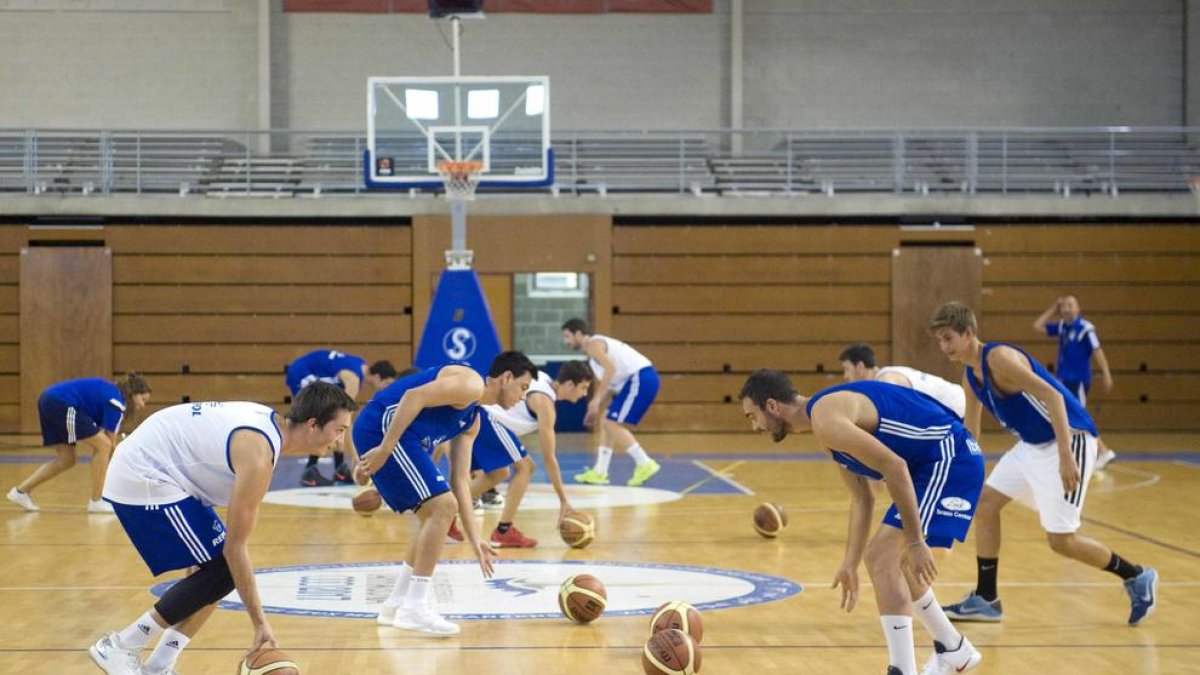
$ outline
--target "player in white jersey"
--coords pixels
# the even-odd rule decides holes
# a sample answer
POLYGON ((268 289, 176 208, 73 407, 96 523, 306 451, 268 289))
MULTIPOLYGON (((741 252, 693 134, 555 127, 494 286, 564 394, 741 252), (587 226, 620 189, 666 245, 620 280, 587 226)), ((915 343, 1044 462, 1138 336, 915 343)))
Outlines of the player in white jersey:
POLYGON ((855 343, 844 349, 839 357, 843 371, 844 380, 852 382, 867 380, 877 380, 911 388, 936 400, 951 410, 961 419, 965 413, 965 392, 961 386, 935 375, 904 366, 879 367, 876 362, 875 355, 870 346, 864 343, 855 343))
POLYGON ((182 404, 163 409, 146 419, 122 444, 108 470, 103 496, 112 506, 128 536, 155 576, 171 570, 195 569, 191 574, 169 588, 154 606, 122 631, 108 633, 88 649, 93 661, 109 675, 172 675, 177 656, 213 612, 217 602, 236 589, 255 628, 250 650, 277 644, 263 611, 248 550, 248 542, 280 455, 308 455, 342 439, 357 405, 341 388, 321 381, 299 390, 288 413, 282 416, 267 406, 246 402, 182 404), (138 654, 159 633, 162 637, 143 665, 138 654), (228 505, 228 527, 212 507, 228 505))
POLYGON ((541 371, 520 402, 508 410, 496 404, 482 406, 481 429, 473 447, 472 466, 482 471, 472 480, 471 491, 473 496, 479 496, 508 478, 511 466, 516 470, 507 490, 498 525, 489 540, 498 547, 533 548, 538 542, 526 536, 514 525, 514 518, 533 475, 534 465, 519 437, 537 433, 548 476, 560 501, 559 522, 573 510, 567 498, 556 453, 556 400, 574 403, 586 396, 595 376, 585 361, 568 361, 561 366, 554 378, 541 371))
POLYGON ((648 456, 630 429, 639 423, 659 392, 659 377, 650 360, 628 344, 611 337, 593 334, 585 321, 574 317, 562 325, 564 343, 573 350, 585 352, 597 380, 589 402, 584 424, 591 427, 600 419, 600 408, 609 393, 613 394, 600 425, 600 439, 595 466, 574 477, 577 482, 601 485, 609 483, 608 471, 613 449, 626 450, 637 464, 633 474, 626 484, 639 487, 660 470, 660 465, 648 456))

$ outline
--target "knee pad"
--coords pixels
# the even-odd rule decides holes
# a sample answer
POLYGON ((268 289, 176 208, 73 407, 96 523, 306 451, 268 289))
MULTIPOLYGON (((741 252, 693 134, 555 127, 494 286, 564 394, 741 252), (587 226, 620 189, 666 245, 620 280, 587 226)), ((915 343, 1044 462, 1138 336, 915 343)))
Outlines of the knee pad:
POLYGON ((220 600, 234 590, 235 586, 226 558, 222 555, 201 565, 198 571, 181 580, 171 587, 153 607, 169 625, 176 625, 201 609, 220 600))

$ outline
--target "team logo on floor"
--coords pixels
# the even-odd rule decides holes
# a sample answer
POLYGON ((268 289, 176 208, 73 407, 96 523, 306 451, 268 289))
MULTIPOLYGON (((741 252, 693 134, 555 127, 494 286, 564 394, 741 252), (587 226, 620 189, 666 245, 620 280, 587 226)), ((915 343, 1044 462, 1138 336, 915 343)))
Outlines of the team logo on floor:
MULTIPOLYGON (((680 499, 681 495, 674 491, 643 487, 634 488, 623 486, 572 486, 567 487, 569 500, 576 509, 590 510, 614 507, 656 504, 680 499)), ((356 490, 355 486, 331 486, 320 488, 293 488, 270 491, 263 502, 292 506, 351 510, 352 498, 356 490)), ((560 508, 557 497, 551 485, 534 483, 528 489, 520 505, 521 511, 532 510, 556 511, 560 508)))
MULTIPOLYGON (((758 604, 784 599, 802 592, 800 585, 787 579, 749 572, 705 567, 635 563, 552 561, 498 561, 493 579, 484 579, 475 560, 441 561, 435 573, 432 591, 438 609, 449 619, 531 619, 560 617, 556 599, 561 582, 569 576, 588 572, 604 582, 609 597, 605 616, 648 615, 667 600, 687 601, 702 611, 758 604)), ((264 610, 268 613, 347 618, 373 618, 392 589, 398 568, 394 563, 359 563, 273 568, 255 570, 264 610)), ((219 603, 223 609, 244 610, 235 591, 219 603)), ((160 597, 174 582, 155 585, 150 592, 160 597)))

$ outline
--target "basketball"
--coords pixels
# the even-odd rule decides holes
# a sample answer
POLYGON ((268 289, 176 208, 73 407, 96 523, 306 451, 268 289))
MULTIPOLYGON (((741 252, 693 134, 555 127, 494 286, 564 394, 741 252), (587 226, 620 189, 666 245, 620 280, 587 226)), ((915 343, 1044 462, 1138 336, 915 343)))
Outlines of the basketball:
POLYGON ((379 492, 374 487, 369 487, 360 490, 352 499, 352 504, 354 511, 365 517, 371 515, 382 507, 383 501, 379 492))
POLYGON ((700 672, 701 654, 698 646, 686 633, 677 629, 666 629, 652 635, 643 648, 642 659, 643 668, 646 675, 693 675, 700 672))
POLYGON ((680 601, 670 601, 660 606, 653 615, 651 621, 651 634, 670 629, 677 629, 689 635, 697 645, 702 641, 703 631, 703 623, 699 612, 688 603, 680 601))
POLYGON ((594 540, 595 528, 592 518, 585 513, 579 512, 570 512, 563 520, 559 528, 561 539, 572 548, 585 548, 594 540))
POLYGON ((769 503, 764 503, 756 507, 753 516, 755 530, 762 536, 768 538, 774 538, 787 527, 787 514, 783 507, 777 504, 769 503))
POLYGON ((602 582, 594 576, 586 574, 579 574, 566 579, 560 587, 559 598, 559 606, 564 616, 576 623, 585 624, 595 620, 602 614, 606 606, 607 598, 605 588, 602 582))
POLYGON ((251 653, 241 662, 238 675, 300 675, 299 668, 286 653, 278 649, 264 648, 251 653))

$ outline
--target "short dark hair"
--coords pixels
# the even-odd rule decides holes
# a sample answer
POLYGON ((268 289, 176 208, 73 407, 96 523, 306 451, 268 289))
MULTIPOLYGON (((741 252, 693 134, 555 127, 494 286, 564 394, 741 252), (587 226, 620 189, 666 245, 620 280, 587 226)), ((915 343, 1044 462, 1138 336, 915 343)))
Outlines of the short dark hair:
POLYGON ((568 331, 574 333, 583 333, 588 335, 592 334, 586 321, 580 318, 572 318, 562 324, 561 330, 568 331))
POLYGON ((744 384, 739 395, 739 401, 748 398, 759 408, 765 408, 767 400, 773 399, 781 403, 792 403, 799 394, 786 374, 781 371, 772 369, 759 369, 750 375, 744 384))
POLYGON ((368 371, 371 374, 376 375, 382 378, 397 378, 398 374, 393 364, 387 360, 379 360, 372 364, 368 371))
POLYGON ((929 333, 936 334, 941 328, 948 328, 961 335, 969 328, 978 336, 978 329, 976 317, 970 307, 961 302, 954 301, 945 303, 938 307, 929 323, 929 333))
POLYGON ((555 376, 554 380, 560 383, 570 382, 575 384, 579 384, 586 381, 595 381, 595 375, 587 361, 579 360, 573 360, 563 363, 555 376))
POLYGON ((846 347, 839 356, 839 361, 848 361, 852 364, 856 364, 861 363, 868 368, 872 368, 876 367, 875 355, 871 347, 865 343, 859 342, 846 347))
POLYGON ((123 399, 129 402, 133 395, 151 393, 151 389, 147 381, 141 374, 134 372, 128 372, 125 377, 117 382, 116 385, 123 399))
POLYGON ((340 387, 331 383, 318 381, 304 387, 293 397, 292 405, 284 417, 291 425, 301 424, 310 419, 315 419, 318 427, 323 427, 341 411, 355 412, 358 407, 357 403, 340 387))
POLYGON ((537 378, 538 368, 524 353, 517 351, 505 351, 495 357, 489 369, 488 376, 493 378, 501 376, 504 372, 511 372, 514 377, 520 377, 527 373, 533 378, 537 378))

